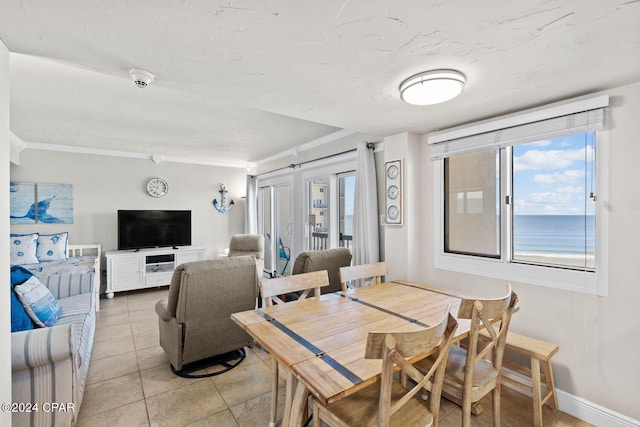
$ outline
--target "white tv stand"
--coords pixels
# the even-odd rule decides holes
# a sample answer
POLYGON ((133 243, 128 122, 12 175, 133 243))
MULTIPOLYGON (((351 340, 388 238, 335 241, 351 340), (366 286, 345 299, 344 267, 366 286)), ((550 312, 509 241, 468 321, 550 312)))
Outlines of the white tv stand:
POLYGON ((201 246, 181 246, 174 249, 170 247, 148 249, 107 251, 105 255, 107 263, 107 285, 106 294, 107 298, 113 298, 115 292, 142 289, 152 287, 169 285, 173 272, 178 265, 188 262, 204 259, 206 248, 201 246))

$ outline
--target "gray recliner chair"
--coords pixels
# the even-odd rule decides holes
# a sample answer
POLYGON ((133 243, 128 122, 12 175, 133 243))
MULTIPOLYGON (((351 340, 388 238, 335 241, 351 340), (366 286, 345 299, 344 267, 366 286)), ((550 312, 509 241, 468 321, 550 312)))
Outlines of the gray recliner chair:
POLYGON ((321 291, 323 294, 342 290, 339 271, 340 267, 351 265, 352 254, 349 248, 336 248, 326 250, 311 250, 300 253, 295 260, 292 271, 292 275, 310 272, 314 271, 327 270, 329 278, 329 286, 322 288, 321 291))
POLYGON ((231 257, 249 255, 255 256, 256 261, 256 269, 258 278, 262 276, 264 267, 264 236, 252 234, 237 234, 232 236, 229 245, 229 251, 228 256, 231 257))
POLYGON ((155 306, 155 310, 159 317, 160 344, 175 371, 181 371, 185 365, 240 349, 253 343, 251 337, 231 320, 230 314, 255 308, 258 291, 255 258, 251 256, 237 256, 186 263, 178 266, 174 272, 170 285, 168 299, 159 301, 155 306))

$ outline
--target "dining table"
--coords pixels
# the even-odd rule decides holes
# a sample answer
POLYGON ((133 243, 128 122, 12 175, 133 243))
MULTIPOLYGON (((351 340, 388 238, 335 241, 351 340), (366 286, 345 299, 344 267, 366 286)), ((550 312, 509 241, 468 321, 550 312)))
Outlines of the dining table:
MULTIPOLYGON (((288 384, 282 426, 303 426, 309 393, 326 405, 348 396, 375 382, 381 376, 382 360, 364 358, 368 332, 407 332, 429 327, 439 322, 448 309, 455 318, 461 301, 465 296, 455 291, 406 280, 394 280, 340 292, 329 293, 319 296, 231 314, 232 319, 272 356, 286 372, 288 384)), ((454 342, 464 339, 469 334, 469 320, 458 318, 458 326, 453 338, 454 342)), ((430 354, 415 356, 413 362, 430 354)))

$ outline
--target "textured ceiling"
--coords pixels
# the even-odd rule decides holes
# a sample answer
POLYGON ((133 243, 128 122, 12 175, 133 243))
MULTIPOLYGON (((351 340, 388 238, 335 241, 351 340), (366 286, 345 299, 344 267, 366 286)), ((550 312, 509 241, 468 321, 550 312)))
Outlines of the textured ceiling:
POLYGON ((285 1, 269 0, 229 1, 22 0, 0 0, 0 35, 11 52, 11 131, 24 141, 165 155, 216 161, 254 162, 343 129, 380 137, 406 131, 422 133, 640 80, 640 1, 599 0, 411 1, 285 1), (400 101, 397 87, 403 79, 422 70, 451 67, 465 73, 468 82, 462 95, 446 104, 423 107, 410 106, 400 101), (127 71, 133 66, 151 71, 156 79, 147 89, 136 88, 127 71))

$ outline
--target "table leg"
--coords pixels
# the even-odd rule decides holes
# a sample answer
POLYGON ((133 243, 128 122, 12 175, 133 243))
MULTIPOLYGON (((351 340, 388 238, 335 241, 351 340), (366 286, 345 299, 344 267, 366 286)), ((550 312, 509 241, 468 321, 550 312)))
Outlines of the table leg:
POLYGON ((282 426, 286 426, 290 424, 291 417, 292 413, 292 408, 294 397, 293 395, 296 382, 295 378, 290 370, 287 370, 286 375, 285 400, 285 404, 283 417, 282 426))
POLYGON ((305 421, 305 417, 307 401, 309 395, 309 391, 305 385, 299 380, 296 387, 291 409, 291 417, 288 425, 291 427, 298 427, 302 426, 305 421))

